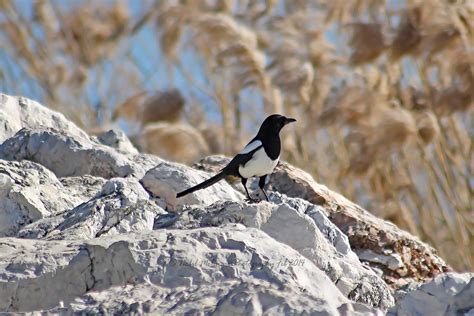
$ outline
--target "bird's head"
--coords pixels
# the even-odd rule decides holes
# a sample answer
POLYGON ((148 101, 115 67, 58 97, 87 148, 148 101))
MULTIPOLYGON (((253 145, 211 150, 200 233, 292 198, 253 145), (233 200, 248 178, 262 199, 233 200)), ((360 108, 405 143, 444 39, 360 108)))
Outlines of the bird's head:
POLYGON ((278 114, 274 114, 269 116, 268 116, 261 125, 259 133, 264 133, 268 135, 271 134, 278 134, 284 126, 288 124, 296 121, 297 120, 293 118, 289 118, 278 114))

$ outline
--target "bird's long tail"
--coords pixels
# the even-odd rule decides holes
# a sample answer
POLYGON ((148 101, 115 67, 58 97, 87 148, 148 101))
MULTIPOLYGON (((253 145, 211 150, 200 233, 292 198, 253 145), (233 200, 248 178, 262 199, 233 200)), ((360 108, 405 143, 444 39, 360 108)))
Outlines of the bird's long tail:
POLYGON ((226 176, 225 172, 220 172, 220 173, 197 185, 186 190, 181 192, 176 195, 177 198, 184 196, 195 191, 203 189, 208 187, 214 184, 222 179, 226 176))

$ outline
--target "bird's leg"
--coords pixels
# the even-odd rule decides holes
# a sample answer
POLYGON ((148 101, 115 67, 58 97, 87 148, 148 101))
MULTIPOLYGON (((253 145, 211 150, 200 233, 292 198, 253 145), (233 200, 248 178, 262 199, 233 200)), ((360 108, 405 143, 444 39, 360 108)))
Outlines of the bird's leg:
POLYGON ((267 175, 263 175, 265 176, 260 177, 259 182, 259 186, 261 190, 264 194, 267 201, 269 201, 268 195, 267 194, 265 190, 264 189, 266 178, 267 175))
POLYGON ((242 185, 243 185, 246 192, 248 198, 247 201, 252 202, 256 202, 256 200, 251 198, 251 197, 246 186, 247 180, 246 178, 241 178, 242 185))

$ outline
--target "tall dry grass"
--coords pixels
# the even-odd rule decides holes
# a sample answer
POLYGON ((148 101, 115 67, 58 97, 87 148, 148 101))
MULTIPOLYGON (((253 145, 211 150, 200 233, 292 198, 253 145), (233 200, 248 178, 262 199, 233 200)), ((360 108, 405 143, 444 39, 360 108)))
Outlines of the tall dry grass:
POLYGON ((31 2, 0 0, 0 48, 5 51, 0 58, 0 87, 7 93, 24 94, 25 88, 51 107, 61 111, 86 129, 93 130, 119 117, 136 122, 146 131, 146 123, 158 120, 187 122, 200 130, 209 147, 232 155, 256 127, 263 113, 282 112, 299 118, 295 129, 285 133, 285 159, 309 171, 321 182, 365 206, 377 215, 392 221, 433 245, 447 261, 459 270, 474 269, 474 228, 473 185, 474 181, 473 118, 474 74, 474 7, 471 1, 379 1, 316 0, 312 1, 245 0, 143 1, 139 12, 133 14, 129 2, 55 1, 40 0, 31 2), (155 35, 163 60, 158 65, 165 68, 165 78, 172 82, 177 71, 186 83, 181 89, 195 89, 210 100, 205 104, 191 94, 186 101, 177 91, 145 91, 144 87, 153 75, 143 70, 132 51, 137 47, 156 64, 158 52, 150 51, 153 46, 137 35, 147 29, 155 35), (27 15, 25 6, 33 9, 33 17, 27 15), (197 68, 191 69, 189 59, 197 68))

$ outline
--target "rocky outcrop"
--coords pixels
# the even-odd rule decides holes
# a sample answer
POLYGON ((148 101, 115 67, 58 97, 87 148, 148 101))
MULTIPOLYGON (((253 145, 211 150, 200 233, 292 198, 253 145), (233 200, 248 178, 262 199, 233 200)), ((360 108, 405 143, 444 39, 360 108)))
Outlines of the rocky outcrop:
POLYGON ((100 190, 102 185, 106 180, 90 176, 85 176, 78 178, 67 178, 63 182, 59 179, 50 171, 41 165, 27 160, 17 161, 10 161, 0 160, 0 237, 9 236, 15 236, 23 226, 40 220, 45 218, 49 218, 74 207, 90 199, 100 190))
MULTIPOLYGON (((67 306, 72 302, 71 311, 84 300, 83 295, 89 292, 99 292, 99 296, 106 297, 121 289, 116 286, 130 284, 158 292, 161 287, 165 289, 160 295, 164 301, 169 294, 176 299, 163 306, 154 303, 155 312, 192 312, 198 305, 200 310, 242 313, 251 311, 300 313, 324 312, 328 314, 338 314, 338 309, 351 308, 357 310, 359 304, 352 304, 337 288, 324 273, 291 247, 278 242, 260 230, 236 224, 218 227, 187 230, 157 230, 149 233, 131 234, 119 234, 114 236, 86 241, 51 241, 4 238, 0 247, 1 257, 0 265, 5 267, 0 275, 0 310, 21 312, 50 309, 62 304, 67 306), (192 294, 181 304, 177 304, 186 292, 192 294), (201 301, 200 305, 191 304, 195 299, 201 301)), ((101 304, 110 304, 107 300, 102 300, 101 304)), ((140 300, 147 300, 139 293, 140 300)), ((119 306, 110 306, 110 311, 119 306)), ((371 309, 361 307, 365 311, 371 309)))
POLYGON ((97 135, 97 140, 101 143, 108 146, 112 147, 123 153, 128 153, 134 155, 139 153, 132 143, 128 138, 124 132, 119 130, 111 130, 97 135))
POLYGON ((13 97, 0 93, 0 143, 4 141, 15 134, 24 127, 33 128, 38 128, 49 127, 66 132, 71 135, 77 138, 89 138, 89 136, 72 122, 66 119, 63 114, 51 110, 35 101, 22 97, 13 97))
MULTIPOLYGON (((277 166, 276 170, 271 176, 268 184, 272 189, 290 197, 298 197, 321 207, 325 215, 333 223, 348 237, 351 247, 358 255, 360 260, 371 265, 373 269, 379 270, 385 281, 393 287, 397 288, 414 281, 418 282, 427 280, 439 274, 451 270, 444 261, 439 257, 434 249, 421 241, 416 237, 400 229, 391 223, 376 217, 356 204, 348 200, 341 195, 316 182, 310 175, 302 170, 283 162, 277 166)), ((214 172, 221 169, 229 160, 222 156, 210 156, 195 164, 197 169, 214 172)), ((252 185, 256 189, 256 182, 252 185)))
POLYGON ((206 208, 191 208, 184 210, 173 216, 164 215, 157 217, 155 228, 170 228, 191 229, 200 227, 217 226, 228 223, 240 223, 248 227, 254 227, 263 231, 276 240, 291 247, 313 263, 327 275, 344 295, 356 301, 383 308, 393 305, 393 299, 385 282, 371 270, 362 265, 356 255, 351 250, 347 238, 338 228, 325 218, 324 214, 319 207, 299 199, 288 198, 276 193, 272 193, 269 200, 274 203, 263 202, 256 204, 250 204, 239 202, 218 202, 206 208))
POLYGON ((176 198, 176 194, 211 177, 210 173, 191 169, 183 165, 167 162, 163 162, 158 164, 155 168, 149 170, 141 180, 143 187, 155 196, 163 198, 166 202, 168 211, 175 212, 180 206, 187 205, 208 205, 221 200, 226 200, 239 201, 243 200, 243 196, 237 192, 228 184, 224 181, 219 182, 212 186, 206 189, 206 193, 199 192, 195 192, 178 199, 176 198))
POLYGON ((88 201, 57 215, 44 218, 22 228, 18 234, 19 237, 28 238, 41 238, 46 240, 77 239, 81 240, 122 233, 152 231, 155 217, 166 212, 159 205, 161 201, 153 201, 136 179, 130 178, 116 178, 105 182, 100 192, 88 201))
MULTIPOLYGON (((132 313, 177 314, 202 312, 220 315, 243 314, 322 314, 339 315, 397 313, 420 313, 441 310, 446 313, 470 312, 473 292, 472 274, 440 273, 448 268, 429 246, 387 222, 380 220, 343 197, 316 183, 308 174, 285 163, 270 178, 270 202, 251 204, 245 203, 241 185, 223 181, 207 189, 176 200, 176 193, 206 179, 224 164, 227 158, 219 156, 208 157, 196 166, 199 170, 137 152, 123 133, 111 131, 92 138, 61 116, 32 101, 0 95, 0 114, 18 124, 6 124, 5 141, 0 146, 0 312, 30 312, 112 314, 132 313), (431 295, 437 298, 438 305, 432 303, 431 295), (34 120, 27 110, 38 116, 34 120)), ((249 187, 256 190, 256 182, 249 187)))
POLYGON ((52 171, 59 177, 90 175, 99 176, 104 178, 125 177, 132 175, 139 177, 143 176, 146 171, 162 160, 149 155, 128 155, 95 141, 76 137, 63 131, 57 130, 51 128, 35 129, 23 128, 15 135, 4 142, 0 147, 0 159, 21 161, 26 160, 37 162, 52 171))
POLYGON ((388 315, 474 315, 474 273, 467 273, 461 274, 451 273, 448 273, 437 276, 425 284, 417 285, 412 285, 406 289, 401 289, 397 294, 399 297, 398 304, 389 311, 388 315))

